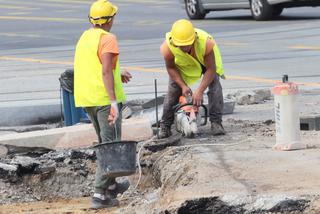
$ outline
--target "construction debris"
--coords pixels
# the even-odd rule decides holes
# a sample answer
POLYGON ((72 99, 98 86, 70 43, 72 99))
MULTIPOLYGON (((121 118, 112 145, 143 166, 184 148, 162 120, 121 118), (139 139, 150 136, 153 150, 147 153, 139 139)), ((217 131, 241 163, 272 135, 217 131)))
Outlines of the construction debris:
POLYGON ((96 159, 94 150, 87 149, 85 150, 75 150, 53 151, 42 154, 37 157, 33 157, 17 155, 11 155, 0 159, 0 192, 2 192, 0 198, 1 204, 16 202, 38 201, 43 199, 66 198, 89 196, 92 192, 91 188, 93 184, 94 176, 93 165, 96 159))
POLYGON ((271 99, 271 92, 270 90, 262 89, 261 90, 247 91, 237 91, 236 93, 232 94, 228 94, 227 97, 228 99, 235 100, 235 102, 239 105, 245 105, 260 104, 265 102, 266 101, 271 99))

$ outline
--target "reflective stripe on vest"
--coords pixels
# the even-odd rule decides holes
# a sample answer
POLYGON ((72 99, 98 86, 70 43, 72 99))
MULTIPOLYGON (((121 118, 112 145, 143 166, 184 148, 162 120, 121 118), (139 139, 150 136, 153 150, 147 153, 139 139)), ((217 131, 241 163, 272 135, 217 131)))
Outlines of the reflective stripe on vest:
MULTIPOLYGON (((74 64, 74 91, 75 103, 76 107, 82 107, 99 106, 110 105, 111 103, 105 87, 102 76, 102 65, 99 59, 98 54, 98 47, 100 40, 101 34, 107 34, 109 33, 101 29, 96 28, 92 28, 84 32, 80 38, 77 44, 75 53, 74 64)), ((116 68, 113 70, 114 78, 114 83, 116 98, 118 103, 125 101, 125 95, 123 89, 120 70, 119 65, 119 61, 117 60, 116 68)))
MULTIPOLYGON (((197 38, 194 44, 195 51, 197 59, 188 54, 184 52, 179 48, 174 46, 171 41, 171 34, 170 32, 166 34, 166 42, 175 58, 175 64, 179 70, 182 77, 185 82, 188 86, 192 85, 200 79, 202 75, 202 66, 205 66, 204 59, 205 54, 206 50, 206 44, 208 37, 214 40, 211 35, 204 31, 199 29, 195 29, 197 34, 197 38)), ((217 44, 215 44, 213 48, 215 59, 216 69, 216 73, 220 76, 224 74, 223 66, 220 52, 217 44)))

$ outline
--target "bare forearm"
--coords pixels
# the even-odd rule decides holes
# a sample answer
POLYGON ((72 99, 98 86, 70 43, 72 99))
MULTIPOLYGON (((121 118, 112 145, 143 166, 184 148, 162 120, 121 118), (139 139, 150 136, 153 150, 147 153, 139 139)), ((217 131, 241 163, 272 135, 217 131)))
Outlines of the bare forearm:
POLYGON ((107 66, 109 67, 103 67, 103 80, 105 87, 107 93, 108 93, 111 102, 112 101, 116 101, 116 98, 114 88, 114 80, 113 71, 111 66, 107 66))
POLYGON ((175 82, 181 87, 179 88, 187 87, 186 83, 184 81, 181 76, 179 72, 178 73, 175 69, 169 68, 167 68, 168 73, 171 79, 175 82))

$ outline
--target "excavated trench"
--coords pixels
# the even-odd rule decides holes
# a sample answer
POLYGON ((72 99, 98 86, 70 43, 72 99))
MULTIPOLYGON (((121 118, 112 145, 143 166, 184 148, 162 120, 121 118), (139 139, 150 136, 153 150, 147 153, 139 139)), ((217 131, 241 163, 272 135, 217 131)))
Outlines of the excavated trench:
MULTIPOLYGON (((133 202, 135 208, 125 213, 140 213, 144 208, 143 203, 148 205, 148 213, 177 214, 205 214, 209 213, 234 214, 295 213, 316 214, 320 213, 319 204, 319 195, 312 193, 306 195, 302 185, 298 188, 303 191, 295 191, 294 181, 288 183, 281 188, 270 186, 284 182, 288 179, 284 176, 273 179, 270 175, 273 173, 272 169, 264 171, 262 166, 263 162, 259 165, 260 156, 249 158, 245 152, 249 150, 255 150, 268 160, 268 153, 275 155, 270 148, 273 144, 274 130, 274 122, 270 120, 259 122, 240 121, 230 120, 226 125, 232 133, 226 136, 218 137, 211 137, 206 130, 196 139, 187 139, 175 137, 166 142, 160 141, 146 144, 141 156, 141 164, 143 168, 143 177, 148 178, 142 181, 139 190, 145 194, 138 199, 144 203, 133 202), (228 159, 229 155, 241 155, 234 160, 239 161, 239 167, 228 159), (257 164, 257 169, 250 170, 250 164, 257 164), (153 191, 157 192, 149 199, 149 194, 153 191), (241 164, 242 159, 250 162, 241 164), (265 177, 265 181, 258 180, 265 177), (263 170, 259 173, 259 167, 263 170)), ((297 180, 301 179, 297 176, 297 180)))
MULTIPOLYGON (((168 204, 165 205, 160 203, 160 209, 153 209, 153 213, 168 214, 210 214, 214 213, 219 214, 255 214, 288 213, 316 213, 319 211, 312 212, 308 211, 310 204, 310 200, 298 199, 285 199, 277 203, 269 209, 256 209, 252 208, 250 202, 233 205, 221 199, 224 197, 214 196, 212 197, 196 197, 191 200, 186 200, 178 206, 174 206, 172 207, 168 204), (166 206, 170 209, 165 208, 166 206)), ((171 186, 173 188, 167 187, 171 181, 176 185, 188 186, 194 182, 193 177, 185 174, 188 169, 183 169, 172 176, 164 175, 165 169, 166 166, 160 164, 156 166, 150 164, 148 170, 144 170, 144 174, 149 174, 148 178, 149 180, 145 182, 150 184, 139 190, 144 191, 149 188, 159 189, 158 199, 155 201, 161 201, 168 195, 175 191, 175 187, 171 186), (170 177, 169 181, 163 178, 167 176, 170 177), (182 179, 183 175, 188 179, 182 179)), ((180 152, 176 151, 168 155, 174 156, 180 152)), ((161 155, 157 155, 157 158, 153 158, 157 161, 161 155)), ((155 202, 153 207, 157 207, 157 202, 155 202)), ((163 148, 163 145, 159 146, 163 148)))

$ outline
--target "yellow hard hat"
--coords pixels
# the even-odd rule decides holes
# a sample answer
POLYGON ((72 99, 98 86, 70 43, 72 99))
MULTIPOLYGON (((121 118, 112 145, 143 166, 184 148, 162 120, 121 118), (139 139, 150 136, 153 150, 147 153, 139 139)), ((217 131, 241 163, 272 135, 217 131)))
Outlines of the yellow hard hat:
POLYGON ((95 25, 101 25, 107 22, 109 22, 116 13, 118 9, 117 7, 107 0, 98 0, 91 5, 89 17, 90 22, 95 25))
POLYGON ((172 25, 171 34, 171 38, 174 45, 179 46, 187 46, 193 44, 194 41, 196 36, 195 30, 191 22, 187 20, 183 19, 181 19, 177 21, 172 25))

